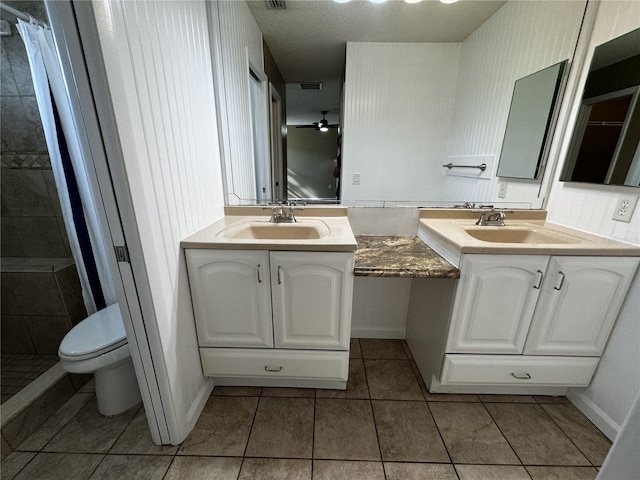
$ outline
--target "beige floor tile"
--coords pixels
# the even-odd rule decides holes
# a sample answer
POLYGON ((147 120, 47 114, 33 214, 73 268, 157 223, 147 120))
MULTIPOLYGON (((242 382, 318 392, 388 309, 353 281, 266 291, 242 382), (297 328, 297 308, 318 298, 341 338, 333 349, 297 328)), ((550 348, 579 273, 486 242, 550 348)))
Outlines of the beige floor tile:
POLYGON ((544 465, 551 466, 555 465, 572 466, 589 465, 588 461, 568 438, 544 411, 540 405, 534 404, 505 404, 496 403, 484 405, 524 465, 544 465))
POLYGON ((362 358, 362 353, 359 340, 358 338, 353 338, 351 339, 350 340, 350 349, 349 354, 350 358, 362 358))
POLYGON ((138 454, 161 455, 173 455, 178 451, 178 446, 168 445, 157 446, 152 440, 145 411, 141 409, 126 428, 109 452, 112 454, 138 454))
POLYGON ((316 399, 314 446, 314 458, 321 459, 366 460, 380 461, 380 455, 373 416, 370 401, 364 400, 316 399))
POLYGON ((313 463, 313 480, 385 480, 385 476, 383 466, 381 462, 346 461, 324 460, 315 460, 313 463))
POLYGON ((401 340, 389 339, 360 339, 360 344, 363 358, 368 359, 385 359, 406 360, 409 358, 406 353, 401 340))
POLYGON ((89 478, 91 474, 104 457, 102 454, 81 454, 59 453, 38 453, 15 478, 17 480, 85 480, 89 478))
POLYGON ((286 459, 260 458, 244 458, 238 480, 310 480, 312 477, 312 460, 286 459))
POLYGON ((95 396, 53 437, 43 450, 48 452, 89 453, 105 453, 109 450, 137 412, 137 407, 123 414, 113 417, 104 417, 98 411, 95 396))
POLYGON ((28 451, 39 451, 85 406, 95 395, 88 393, 76 393, 73 397, 66 402, 59 410, 37 430, 24 441, 19 446, 17 450, 28 451))
POLYGON ((262 391, 262 397, 283 397, 306 398, 313 398, 315 395, 315 390, 308 388, 268 388, 264 387, 262 391))
POLYGON ((365 367, 369 388, 370 395, 372 399, 404 400, 424 400, 420 387, 408 360, 365 360, 365 367))
POLYGON ((418 381, 422 394, 427 401, 442 401, 465 402, 481 402, 477 395, 471 394, 431 394, 428 390, 422 377, 418 367, 415 361, 411 360, 410 365, 413 372, 418 381))
POLYGON ((306 398, 282 398, 262 397, 259 403, 246 451, 246 455, 251 457, 312 458, 314 413, 314 400, 306 398))
POLYGON ((520 463, 517 457, 483 405, 479 403, 454 403, 432 402, 429 407, 449 453, 454 463, 484 464, 505 464, 516 465, 520 463))
POLYGON ((369 393, 365 371, 364 364, 361 359, 350 359, 349 364, 349 376, 346 390, 338 390, 316 389, 316 398, 335 398, 339 399, 343 398, 360 399, 369 399, 369 393))
POLYGON ((434 462, 449 462, 450 460, 426 403, 422 402, 396 401, 373 401, 374 415, 383 461, 434 462))
POLYGON ((242 457, 184 457, 176 456, 163 480, 236 480, 241 467, 242 457))
POLYGON ((35 452, 16 452, 14 451, 3 460, 0 466, 0 473, 2 480, 9 480, 14 478, 18 472, 34 458, 36 454, 35 452))
POLYGON ((178 451, 178 455, 207 455, 230 456, 243 456, 256 410, 259 401, 259 397, 234 397, 216 396, 209 398, 196 425, 178 451))
POLYGON ((536 403, 534 398, 529 395, 478 395, 478 396, 482 402, 491 403, 536 403))
POLYGON ((405 463, 384 462, 384 466, 386 475, 386 480, 458 480, 454 467, 450 464, 405 463))
POLYGON ((524 467, 520 466, 488 465, 455 465, 455 468, 458 474, 460 480, 530 480, 530 477, 524 467))
POLYGON ((107 455, 91 476, 89 480, 162 480, 171 462, 172 458, 167 456, 147 455, 107 455))
POLYGON ((232 386, 220 386, 214 388, 211 395, 214 396, 260 396, 262 392, 262 387, 248 387, 240 386, 236 387, 232 386))
POLYGON ((594 467, 558 467, 536 466, 528 466, 526 469, 533 480, 595 480, 598 472, 594 467))
POLYGON ((601 466, 608 453, 612 443, 607 437, 603 434, 574 406, 570 404, 546 404, 541 406, 551 417, 589 460, 594 466, 601 466))

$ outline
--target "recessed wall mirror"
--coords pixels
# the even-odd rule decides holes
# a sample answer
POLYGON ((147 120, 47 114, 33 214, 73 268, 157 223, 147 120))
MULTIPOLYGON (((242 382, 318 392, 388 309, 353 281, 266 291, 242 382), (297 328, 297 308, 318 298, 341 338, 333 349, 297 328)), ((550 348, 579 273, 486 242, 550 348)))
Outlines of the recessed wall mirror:
POLYGON ((516 208, 541 208, 544 197, 542 186, 545 167, 538 154, 528 155, 538 173, 498 178, 498 164, 516 81, 573 57, 586 1, 478 1, 447 4, 429 1, 412 4, 400 1, 378 2, 289 1, 283 2, 219 0, 210 4, 211 32, 227 195, 229 204, 249 204, 286 196, 358 206, 450 206, 467 202, 493 204, 516 208), (281 99, 281 128, 250 100, 251 78, 265 78, 281 99), (279 159, 269 158, 270 165, 259 170, 257 152, 280 151, 279 159), (325 133, 314 128, 323 118, 336 127, 325 133), (270 134, 254 127, 252 121, 271 126, 270 134), (468 168, 485 163, 485 169, 468 168), (273 172, 269 182, 263 172, 273 172), (320 143, 321 135, 332 139, 320 143))
POLYGON ((559 96, 564 72, 567 64, 566 60, 520 79, 516 80, 497 172, 498 177, 529 179, 534 179, 538 177, 545 162, 556 116, 559 96))
POLYGON ((595 48, 565 166, 562 173, 561 180, 569 182, 583 182, 609 185, 640 186, 640 28, 595 48))

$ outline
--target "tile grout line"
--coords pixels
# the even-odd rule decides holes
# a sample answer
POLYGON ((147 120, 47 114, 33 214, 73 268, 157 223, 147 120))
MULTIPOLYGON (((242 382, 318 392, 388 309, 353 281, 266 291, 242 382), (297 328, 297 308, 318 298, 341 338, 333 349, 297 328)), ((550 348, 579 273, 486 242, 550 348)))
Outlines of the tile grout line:
POLYGON ((251 427, 250 427, 245 446, 242 456, 240 467, 237 475, 236 480, 239 480, 244 462, 250 439, 255 423, 255 421, 260 404, 262 400, 262 394, 263 390, 261 390, 261 394, 258 398, 258 402, 257 402, 252 420, 251 427))
POLYGON ((593 463, 582 450, 574 441, 562 427, 559 423, 554 420, 554 419, 547 411, 542 405, 539 405, 542 410, 546 416, 550 419, 569 440, 589 463, 591 467, 595 468, 597 467, 593 463))
MULTIPOLYGON (((482 405, 485 410, 488 414, 491 419, 496 426, 498 430, 514 453, 517 459, 520 461, 520 465, 524 467, 525 465, 522 459, 505 434, 494 417, 493 416, 490 411, 486 406, 484 402, 480 399, 482 405)), ((527 470, 527 475, 529 475, 528 472, 527 470)), ((526 472, 526 467, 525 470, 526 472)))

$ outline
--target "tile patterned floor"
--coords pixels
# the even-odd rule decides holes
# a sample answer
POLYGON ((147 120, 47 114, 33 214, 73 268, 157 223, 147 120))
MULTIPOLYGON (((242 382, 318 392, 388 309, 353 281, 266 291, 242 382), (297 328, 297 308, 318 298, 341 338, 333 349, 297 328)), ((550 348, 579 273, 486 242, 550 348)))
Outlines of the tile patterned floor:
POLYGON ((346 391, 241 387, 216 387, 191 435, 179 446, 156 446, 151 442, 142 408, 111 419, 100 416, 92 393, 79 393, 3 461, 1 479, 49 479, 254 480, 273 479, 296 480, 586 480, 595 478, 611 444, 566 398, 532 396, 448 395, 429 394, 419 378, 407 347, 402 341, 357 339, 352 342, 349 385, 346 391))
POLYGON ((58 355, 18 354, 2 354, 1 360, 2 368, 0 372, 0 381, 1 403, 3 403, 14 395, 59 361, 58 355))

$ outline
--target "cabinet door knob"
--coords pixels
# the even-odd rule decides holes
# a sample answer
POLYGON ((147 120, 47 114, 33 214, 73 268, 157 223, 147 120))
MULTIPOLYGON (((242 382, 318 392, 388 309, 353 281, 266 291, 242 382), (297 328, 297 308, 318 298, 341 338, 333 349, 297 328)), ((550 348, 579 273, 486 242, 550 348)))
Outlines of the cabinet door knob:
POLYGON ((278 372, 282 371, 283 367, 281 366, 271 366, 267 365, 263 368, 268 372, 278 372))
POLYGON ((554 289, 559 291, 562 287, 565 279, 565 274, 561 271, 560 271, 557 273, 561 276, 559 285, 555 286, 554 285, 554 289))
POLYGON ((261 264, 258 264, 257 269, 257 277, 258 283, 262 283, 261 274, 261 264))
POLYGON ((536 270, 539 275, 539 276, 537 283, 532 287, 535 289, 540 289, 543 278, 544 273, 540 270, 536 270))
POLYGON ((511 376, 517 379, 526 380, 527 380, 531 379, 531 375, 527 373, 518 373, 520 374, 511 373, 511 376))

